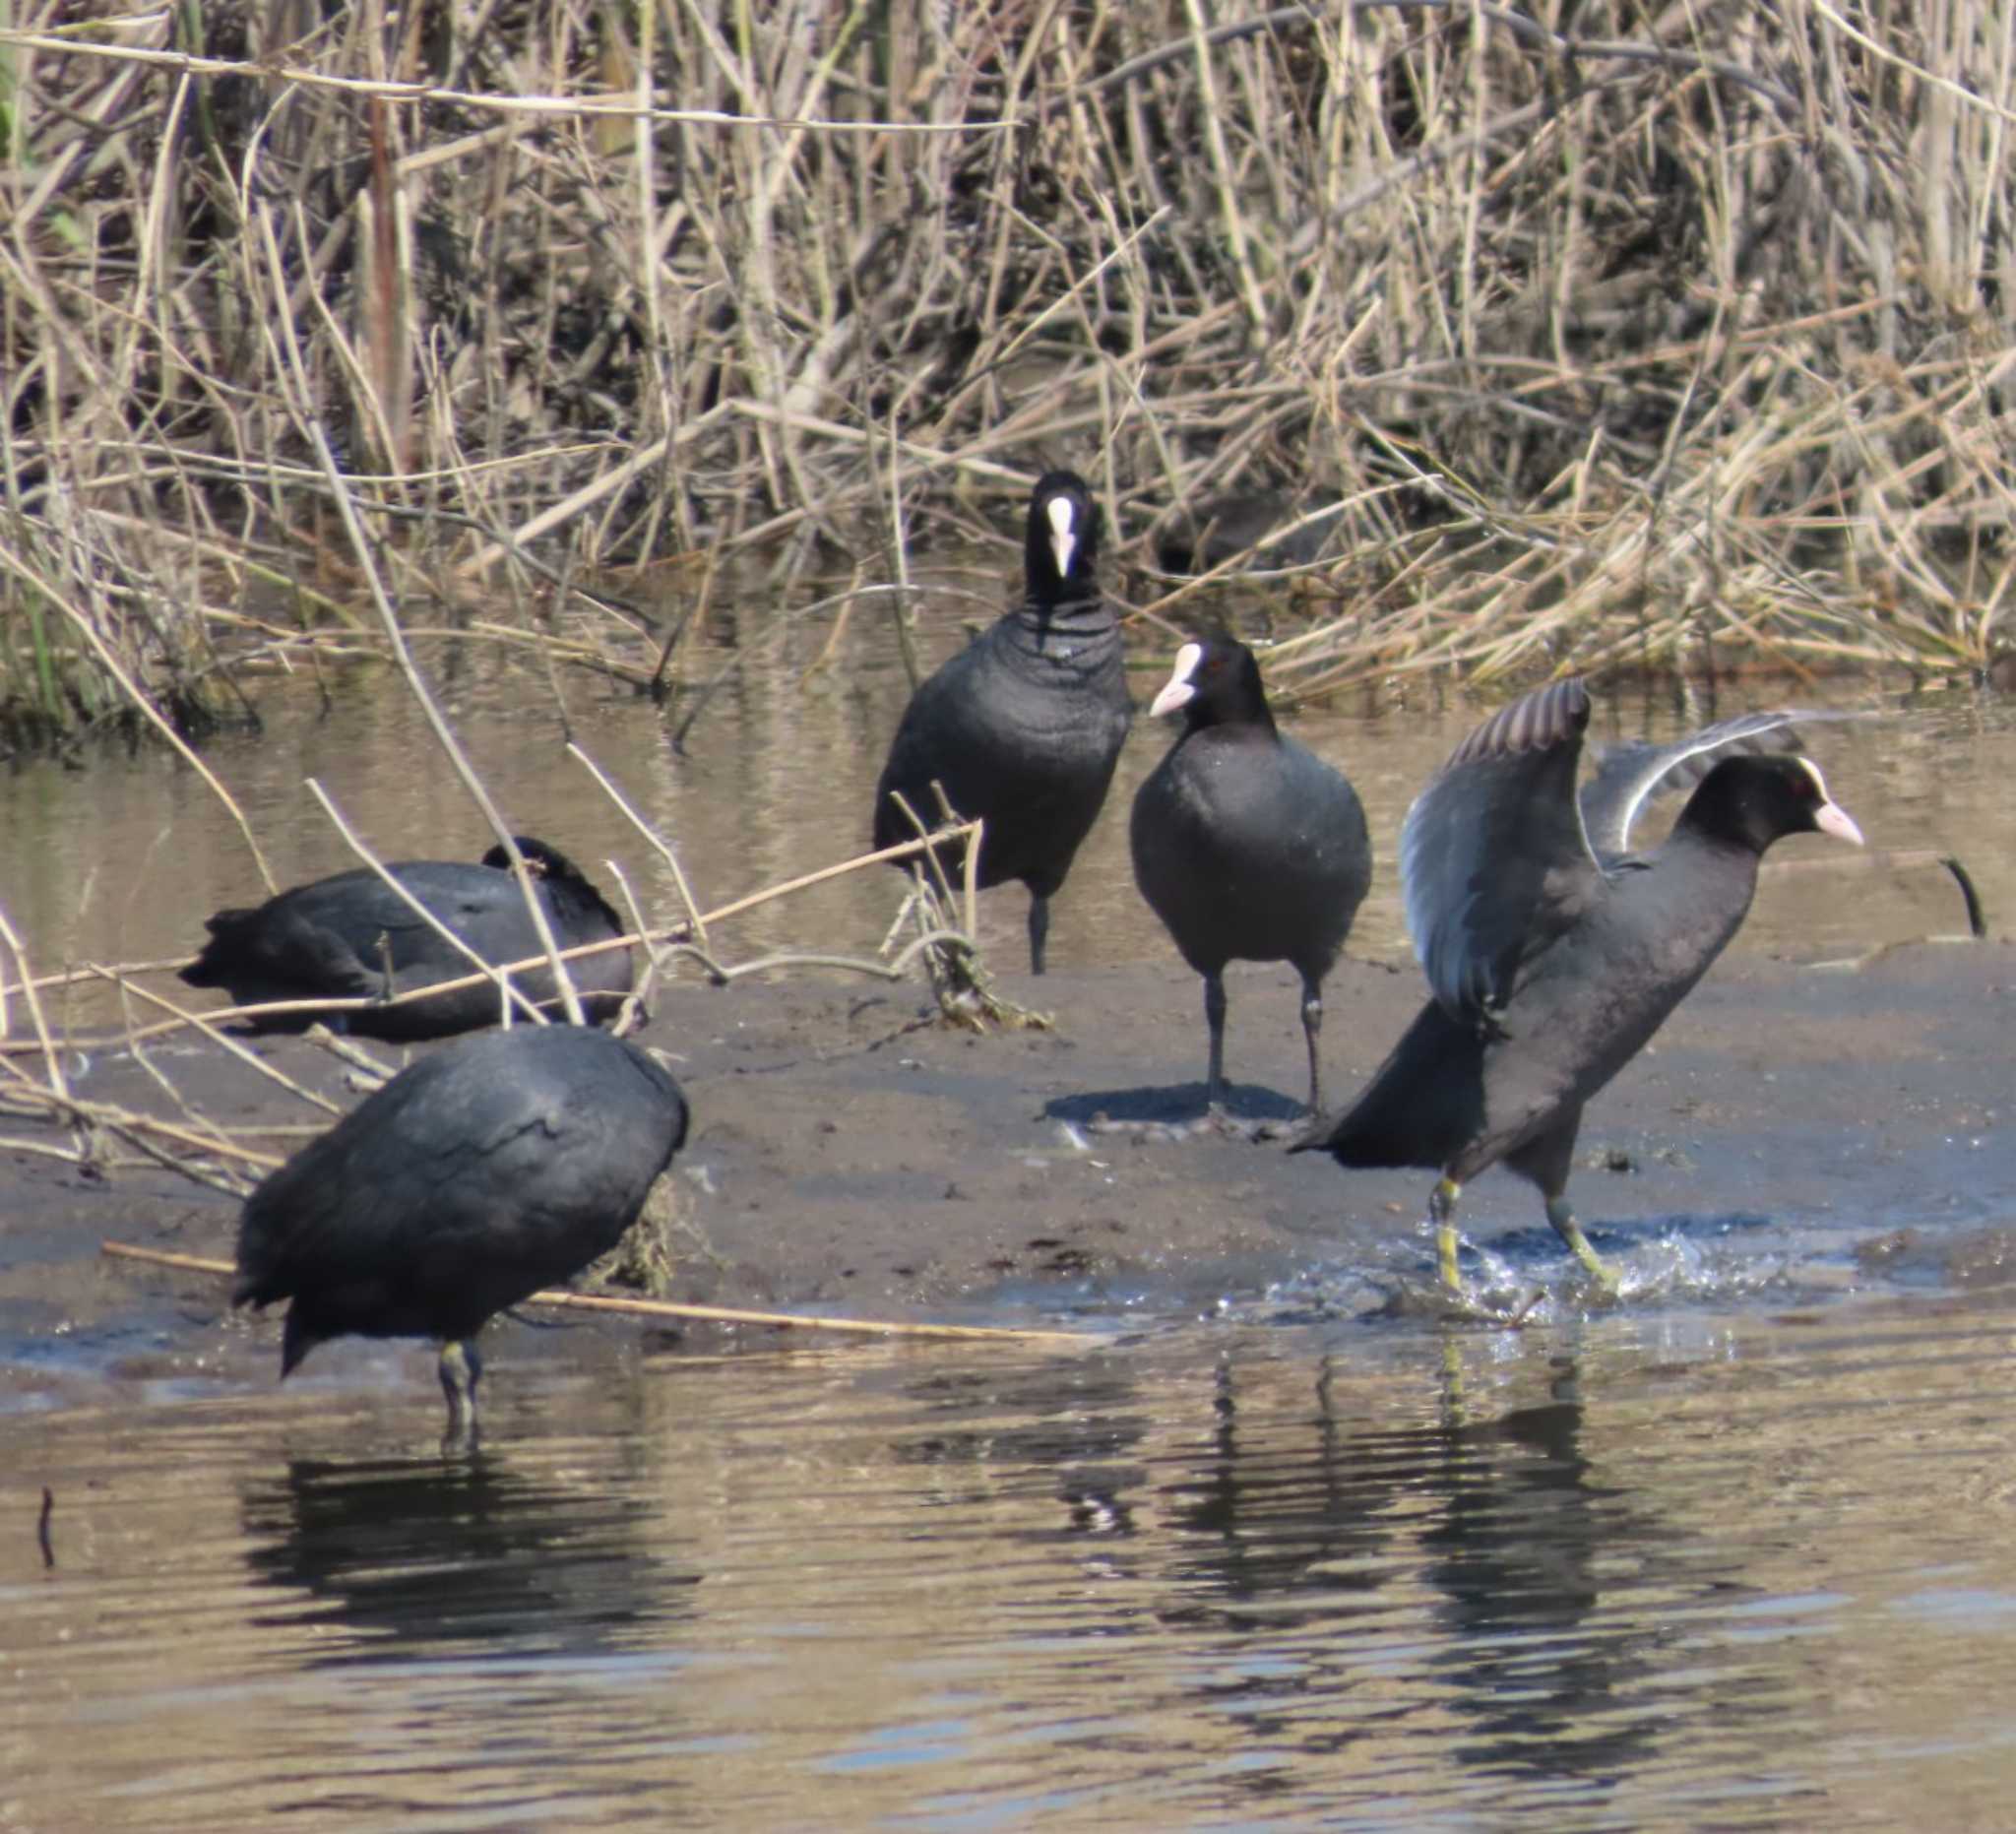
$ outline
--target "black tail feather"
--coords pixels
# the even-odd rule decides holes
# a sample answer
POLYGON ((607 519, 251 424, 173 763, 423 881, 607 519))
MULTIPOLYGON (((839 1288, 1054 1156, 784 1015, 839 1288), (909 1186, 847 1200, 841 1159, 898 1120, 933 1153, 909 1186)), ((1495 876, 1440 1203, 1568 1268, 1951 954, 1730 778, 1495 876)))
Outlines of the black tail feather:
POLYGON ((1331 1122, 1314 1125, 1291 1151, 1328 1151, 1343 1167, 1443 1169, 1483 1127, 1482 1040, 1451 1019, 1435 1001, 1427 1002, 1354 1104, 1331 1122))

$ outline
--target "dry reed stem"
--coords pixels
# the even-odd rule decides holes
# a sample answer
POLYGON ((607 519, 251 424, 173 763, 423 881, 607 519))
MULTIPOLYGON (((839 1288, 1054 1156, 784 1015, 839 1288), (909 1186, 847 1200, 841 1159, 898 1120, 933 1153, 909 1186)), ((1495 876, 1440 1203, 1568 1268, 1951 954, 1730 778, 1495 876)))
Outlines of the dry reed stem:
MULTIPOLYGON (((769 114, 644 106, 610 96, 508 95, 461 91, 414 81, 341 77, 302 66, 253 64, 242 61, 96 42, 82 33, 101 29, 97 23, 86 23, 75 35, 0 30, 0 45, 91 58, 163 71, 177 77, 239 77, 304 91, 317 91, 414 107, 441 104, 502 115, 625 121, 643 115, 656 124, 774 130, 788 134, 902 135, 963 134, 975 131, 969 124, 941 125, 875 120, 800 119, 769 114)), ((1005 132, 1013 122, 992 123, 990 131, 1005 132)))
POLYGON ((586 769, 597 784, 644 839, 659 853, 671 874, 694 939, 703 949, 708 947, 707 920, 700 911, 674 848, 649 824, 629 797, 624 794, 582 747, 570 740, 565 749, 586 769))
MULTIPOLYGON (((877 1320, 748 1309, 543 1290, 531 1296, 526 1303, 635 1316, 769 1327, 960 1341, 989 1340, 1092 1346, 1106 1341, 1094 1333, 1031 1327, 974 1326, 912 1321, 877 1320)), ((230 1262, 107 1240, 99 1244, 106 1257, 227 1278, 235 1271, 230 1262)))
MULTIPOLYGON (((127 972, 92 965, 86 972, 93 978, 111 980, 124 1000, 138 999, 172 1015, 167 1022, 140 1028, 129 1023, 123 1032, 94 1043, 122 1043, 132 1049, 156 1038, 192 1030, 289 1096, 335 1116, 338 1107, 251 1049, 218 1024, 219 1015, 194 1013, 178 1002, 135 981, 127 972)), ((374 1060, 364 1066, 381 1079, 390 1071, 374 1060)))

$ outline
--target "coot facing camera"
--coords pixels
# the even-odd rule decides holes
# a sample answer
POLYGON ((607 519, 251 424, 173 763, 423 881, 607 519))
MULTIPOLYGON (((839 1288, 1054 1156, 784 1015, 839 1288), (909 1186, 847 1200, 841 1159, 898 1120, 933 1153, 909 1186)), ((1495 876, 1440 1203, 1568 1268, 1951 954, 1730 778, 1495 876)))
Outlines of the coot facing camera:
POLYGON ((1321 1107, 1318 1042, 1322 1016, 1322 983, 1337 959, 1370 881, 1371 855, 1363 810, 1349 780, 1299 742, 1278 730, 1252 651, 1228 637, 1184 645, 1151 714, 1183 714, 1184 730, 1137 792, 1129 828, 1136 882, 1190 967, 1203 977, 1208 1038, 1207 1104, 1218 1104, 1224 1090, 1225 968, 1232 960, 1289 962, 1300 976, 1311 1109, 1321 1107))
MULTIPOLYGON (((976 882, 983 888, 1019 879, 1032 894, 1028 923, 1033 974, 1043 973, 1050 904, 1103 804, 1131 717, 1119 627, 1095 579, 1101 516, 1087 484, 1072 472, 1054 472, 1038 480, 1027 520, 1024 601, 918 686, 903 717, 876 789, 872 836, 877 850, 917 838, 895 798, 899 793, 928 829, 941 819, 936 784, 960 817, 984 821, 976 882)), ((957 850, 943 852, 944 868, 956 884, 961 868, 957 850)))

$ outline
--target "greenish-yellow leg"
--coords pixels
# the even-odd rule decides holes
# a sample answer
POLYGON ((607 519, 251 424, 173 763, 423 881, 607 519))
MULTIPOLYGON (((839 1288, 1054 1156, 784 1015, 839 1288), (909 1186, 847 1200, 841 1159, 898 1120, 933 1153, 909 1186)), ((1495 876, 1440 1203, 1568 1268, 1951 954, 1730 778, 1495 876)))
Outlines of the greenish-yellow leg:
POLYGON ((1442 1284, 1453 1293, 1461 1292, 1461 1281, 1458 1269, 1458 1239, 1453 1218, 1455 1205, 1461 1191, 1460 1184, 1445 1176, 1436 1183, 1430 1197, 1430 1218, 1436 1224, 1438 1267, 1442 1284))
POLYGON ((1548 1221, 1591 1276, 1606 1294, 1613 1296, 1619 1291, 1618 1277, 1594 1249, 1576 1221, 1565 1195, 1557 1194, 1546 1199, 1545 1210, 1548 1221))

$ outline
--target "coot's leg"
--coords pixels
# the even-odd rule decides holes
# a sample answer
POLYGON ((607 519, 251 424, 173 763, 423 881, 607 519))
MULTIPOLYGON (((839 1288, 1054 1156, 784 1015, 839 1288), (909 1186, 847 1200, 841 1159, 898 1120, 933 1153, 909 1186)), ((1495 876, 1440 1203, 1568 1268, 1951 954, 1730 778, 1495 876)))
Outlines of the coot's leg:
POLYGON ((1457 1264, 1458 1236, 1453 1218, 1461 1187, 1454 1179, 1444 1176, 1438 1180, 1430 1193, 1429 1216, 1436 1228, 1437 1262, 1442 1285, 1452 1293, 1461 1293, 1461 1280, 1457 1264))
POLYGON ((1573 1216, 1572 1209, 1564 1193, 1557 1192, 1545 1196, 1545 1213, 1550 1224, 1596 1282, 1608 1295, 1613 1296, 1619 1291, 1617 1274, 1595 1250, 1573 1216))
POLYGON ((1044 951, 1049 922, 1049 909, 1048 894, 1033 892, 1028 920, 1032 975, 1040 977, 1044 974, 1044 951))
POLYGON ((1224 1099, 1224 1036, 1227 1006, 1222 971, 1204 974, 1204 1007, 1208 1033, 1207 1107, 1217 1107, 1224 1099))
POLYGON ((1301 977, 1303 993, 1301 1016, 1307 1048, 1309 1075, 1308 1107, 1312 1115, 1321 1112, 1318 1042, 1321 1029, 1323 1012, 1320 980, 1303 973, 1301 977))
POLYGON ((1505 1159, 1508 1168, 1533 1181, 1542 1193, 1548 1222, 1606 1295, 1614 1296, 1619 1289, 1615 1272, 1596 1253, 1576 1220, 1565 1193, 1582 1110, 1577 1106, 1558 1114, 1547 1131, 1505 1159))
POLYGON ((481 1374, 481 1360, 473 1343, 464 1340, 444 1342, 439 1360, 439 1377, 449 1408, 449 1421, 444 1436, 444 1449, 473 1444, 477 1433, 476 1388, 481 1374))

